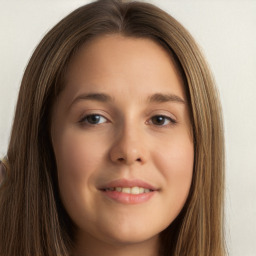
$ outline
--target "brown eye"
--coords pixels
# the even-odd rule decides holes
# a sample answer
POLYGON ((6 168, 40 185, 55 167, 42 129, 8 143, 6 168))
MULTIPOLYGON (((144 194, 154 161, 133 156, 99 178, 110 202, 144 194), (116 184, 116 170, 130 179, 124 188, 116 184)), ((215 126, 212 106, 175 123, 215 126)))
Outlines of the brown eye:
POLYGON ((171 118, 166 116, 160 115, 155 115, 157 116, 153 116, 151 119, 152 124, 159 126, 163 126, 167 125, 171 123, 174 124, 176 123, 175 120, 174 120, 171 118))
POLYGON ((79 121, 82 123, 92 124, 90 125, 95 125, 99 124, 104 123, 108 120, 107 119, 101 115, 95 114, 90 114, 92 115, 88 115, 81 119, 83 120, 79 121))

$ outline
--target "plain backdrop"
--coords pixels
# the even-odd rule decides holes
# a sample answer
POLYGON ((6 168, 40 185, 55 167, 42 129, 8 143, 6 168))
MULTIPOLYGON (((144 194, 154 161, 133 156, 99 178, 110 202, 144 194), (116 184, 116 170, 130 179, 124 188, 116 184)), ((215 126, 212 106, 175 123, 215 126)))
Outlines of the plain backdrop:
MULTIPOLYGON (((256 0, 157 0, 150 1, 169 13, 181 22, 191 33, 200 45, 213 72, 220 94, 223 107, 226 143, 226 232, 229 251, 231 256, 256 256, 256 120, 256 0)), ((27 63, 33 51, 46 32, 62 18, 76 8, 89 2, 85 0, 0 0, 0 157, 3 157, 6 153, 18 92, 22 76, 27 63)))

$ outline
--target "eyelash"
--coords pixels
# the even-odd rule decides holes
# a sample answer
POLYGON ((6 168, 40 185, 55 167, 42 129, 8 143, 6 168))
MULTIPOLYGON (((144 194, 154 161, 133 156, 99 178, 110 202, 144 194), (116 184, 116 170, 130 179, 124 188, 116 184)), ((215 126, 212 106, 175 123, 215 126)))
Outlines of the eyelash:
POLYGON ((154 125, 161 127, 167 127, 172 126, 176 124, 177 124, 176 120, 175 120, 172 118, 168 116, 164 115, 156 115, 152 116, 148 122, 149 124, 149 122, 154 125), (168 122, 168 124, 160 125, 162 124, 158 125, 154 124, 152 121, 153 118, 162 118, 164 120, 164 124, 167 120, 168 122))
MULTIPOLYGON (((102 124, 100 123, 90 123, 88 122, 88 118, 93 117, 97 117, 95 116, 102 118, 104 118, 106 120, 108 119, 106 118, 102 115, 98 114, 90 114, 85 116, 78 122, 84 125, 89 125, 93 126, 102 124)), ((101 122, 104 123, 106 122, 101 122)))
MULTIPOLYGON (((147 121, 147 124, 152 124, 154 125, 162 128, 166 127, 173 126, 178 123, 177 122, 177 121, 170 117, 165 115, 155 115, 151 117, 149 121, 147 121), (164 122, 168 121, 168 124, 162 124, 158 125, 154 124, 152 120, 154 118, 163 118, 164 122)), ((81 123, 83 125, 95 126, 108 122, 108 119, 103 116, 104 115, 96 114, 90 114, 85 116, 78 122, 81 123), (99 123, 90 123, 88 120, 88 118, 92 118, 90 117, 104 118, 106 121, 99 123)))

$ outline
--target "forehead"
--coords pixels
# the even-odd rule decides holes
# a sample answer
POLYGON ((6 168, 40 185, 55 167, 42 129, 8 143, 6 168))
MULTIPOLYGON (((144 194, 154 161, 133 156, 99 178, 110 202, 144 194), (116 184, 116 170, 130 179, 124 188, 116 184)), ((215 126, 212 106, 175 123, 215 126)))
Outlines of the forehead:
POLYGON ((100 91, 112 90, 116 93, 125 93, 129 94, 130 90, 138 93, 138 95, 145 92, 145 87, 148 94, 156 93, 158 89, 170 92, 170 88, 185 98, 184 89, 184 85, 180 73, 172 59, 170 54, 164 47, 152 40, 147 38, 135 38, 122 36, 117 34, 101 36, 93 39, 82 46, 71 59, 65 77, 65 86, 69 95, 75 92, 79 93, 83 90, 90 90, 97 87, 100 91))

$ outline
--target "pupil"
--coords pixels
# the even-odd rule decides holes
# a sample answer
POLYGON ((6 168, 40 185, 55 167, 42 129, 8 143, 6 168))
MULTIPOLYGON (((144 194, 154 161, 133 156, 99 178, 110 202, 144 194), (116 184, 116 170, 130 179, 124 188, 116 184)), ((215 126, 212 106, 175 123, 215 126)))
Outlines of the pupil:
POLYGON ((154 124, 160 125, 164 124, 165 118, 166 117, 160 116, 155 116, 155 118, 154 116, 152 120, 154 124))
POLYGON ((100 118, 100 116, 98 115, 91 115, 89 116, 88 117, 88 122, 93 124, 97 124, 99 122, 100 118))

